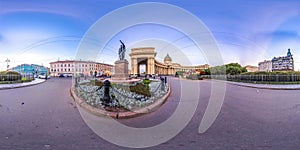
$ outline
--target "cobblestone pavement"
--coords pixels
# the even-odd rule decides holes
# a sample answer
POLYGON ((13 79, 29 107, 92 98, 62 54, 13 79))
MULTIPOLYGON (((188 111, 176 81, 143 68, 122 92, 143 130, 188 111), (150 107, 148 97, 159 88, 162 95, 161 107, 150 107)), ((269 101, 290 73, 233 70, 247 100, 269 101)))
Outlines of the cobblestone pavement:
MULTIPOLYGON (((228 83, 226 87, 226 94, 221 111, 213 125, 203 134, 198 134, 198 128, 208 103, 211 91, 211 83, 216 81, 192 81, 199 83, 200 97, 196 99, 190 99, 199 101, 197 109, 192 119, 184 129, 183 131, 169 141, 155 147, 145 148, 153 150, 160 149, 164 150, 171 149, 189 150, 203 149, 216 150, 220 149, 237 150, 262 150, 273 149, 277 150, 288 149, 294 149, 296 150, 300 148, 300 92, 296 90, 278 90, 258 89, 234 85, 228 83)), ((69 150, 79 150, 86 149, 88 150, 109 149, 113 150, 130 149, 112 144, 98 136, 87 126, 81 117, 70 95, 71 80, 61 78, 55 79, 53 78, 42 84, 21 88, 4 90, 0 90, 0 150, 7 150, 15 149, 22 150, 38 149, 69 150)), ((150 114, 131 119, 119 120, 118 121, 129 126, 141 128, 154 126, 164 121, 169 118, 177 107, 181 94, 181 85, 187 81, 171 77, 167 80, 171 83, 172 92, 167 102, 158 110, 150 114)), ((183 118, 178 118, 180 122, 183 118)))

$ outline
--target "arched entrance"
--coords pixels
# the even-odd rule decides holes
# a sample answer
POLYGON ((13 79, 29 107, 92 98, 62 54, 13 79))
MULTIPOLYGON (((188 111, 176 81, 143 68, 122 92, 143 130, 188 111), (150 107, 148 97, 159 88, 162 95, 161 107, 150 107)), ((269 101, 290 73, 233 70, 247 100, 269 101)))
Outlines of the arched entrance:
POLYGON ((155 72, 155 60, 156 52, 155 52, 153 47, 145 47, 141 48, 135 48, 131 49, 131 53, 129 54, 131 58, 131 74, 140 74, 140 67, 141 65, 145 66, 145 74, 154 74, 155 72))
POLYGON ((147 68, 147 63, 148 59, 146 58, 138 58, 138 65, 137 63, 138 67, 138 74, 146 74, 147 72, 148 66, 147 68))

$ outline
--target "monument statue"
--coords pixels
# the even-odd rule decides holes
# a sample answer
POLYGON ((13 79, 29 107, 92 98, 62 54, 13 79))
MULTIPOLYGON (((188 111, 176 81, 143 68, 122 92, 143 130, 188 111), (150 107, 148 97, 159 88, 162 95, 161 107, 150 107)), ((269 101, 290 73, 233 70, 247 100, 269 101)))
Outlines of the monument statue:
POLYGON ((118 54, 119 54, 119 60, 124 60, 125 59, 125 55, 126 49, 125 44, 120 40, 121 43, 118 54))
POLYGON ((126 48, 124 43, 120 40, 121 44, 118 52, 119 58, 120 59, 115 62, 115 72, 113 76, 112 75, 112 79, 117 80, 127 80, 129 76, 128 73, 128 62, 125 58, 125 54, 126 48))

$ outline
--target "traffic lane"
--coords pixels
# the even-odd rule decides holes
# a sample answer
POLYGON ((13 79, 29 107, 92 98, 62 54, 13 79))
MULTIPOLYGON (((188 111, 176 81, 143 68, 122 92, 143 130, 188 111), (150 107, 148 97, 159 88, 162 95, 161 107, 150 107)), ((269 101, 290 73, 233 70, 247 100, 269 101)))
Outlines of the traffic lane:
POLYGON ((0 111, 0 149, 42 149, 46 148, 61 149, 83 149, 91 145, 96 149, 106 144, 103 142, 102 144, 95 141, 99 137, 90 130, 83 121, 69 93, 71 83, 70 79, 59 78, 57 79, 51 79, 42 84, 30 87, 7 90, 0 90, 1 99, 0 102, 1 106, 0 111))

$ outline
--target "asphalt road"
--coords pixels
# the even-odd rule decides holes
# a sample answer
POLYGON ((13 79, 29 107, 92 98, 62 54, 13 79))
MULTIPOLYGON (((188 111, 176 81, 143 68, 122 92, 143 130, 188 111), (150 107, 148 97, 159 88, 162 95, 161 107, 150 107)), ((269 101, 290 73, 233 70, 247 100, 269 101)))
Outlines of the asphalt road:
MULTIPOLYGON (((210 149, 216 150, 221 149, 235 150, 246 149, 252 150, 287 149, 300 149, 300 90, 262 90, 253 88, 241 87, 234 85, 228 84, 225 98, 221 111, 213 125, 203 134, 198 134, 198 128, 209 100, 211 91, 211 81, 192 81, 199 82, 200 89, 199 103, 195 114, 192 119, 182 132, 170 140, 157 146, 145 149, 210 149)), ((95 149, 128 149, 130 148, 121 147, 108 142, 95 134, 85 123, 80 114, 70 95, 69 89, 71 85, 71 80, 66 78, 57 79, 53 78, 42 84, 29 87, 5 90, 0 90, 0 150, 23 150, 35 149, 39 150, 44 149, 68 149, 72 150, 95 149)), ((170 117, 176 108, 181 95, 181 84, 187 81, 170 78, 172 92, 168 100, 160 109, 153 113, 139 117, 119 121, 125 125, 139 128, 157 125, 170 117)))

